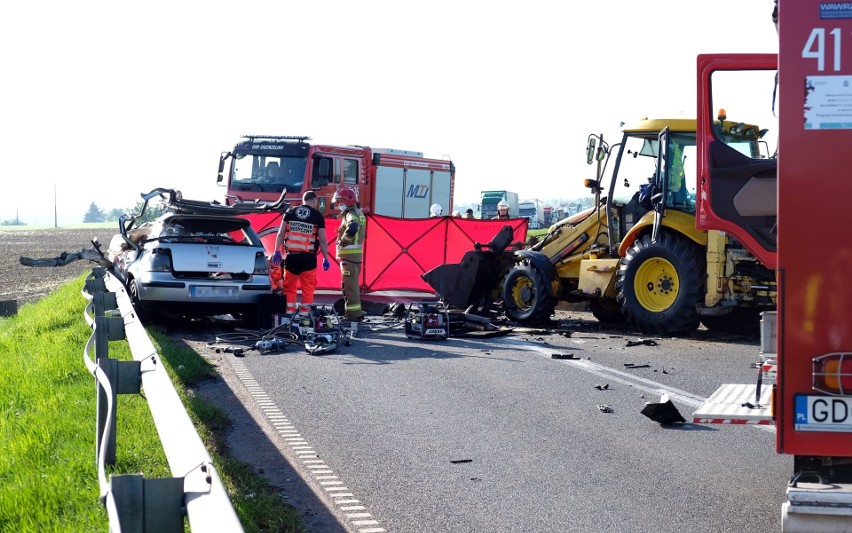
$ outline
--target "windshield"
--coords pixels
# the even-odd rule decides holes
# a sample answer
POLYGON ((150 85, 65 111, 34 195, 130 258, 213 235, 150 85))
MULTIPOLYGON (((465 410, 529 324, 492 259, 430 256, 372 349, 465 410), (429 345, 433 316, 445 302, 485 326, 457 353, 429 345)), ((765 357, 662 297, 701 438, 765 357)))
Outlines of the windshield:
POLYGON ((616 170, 618 174, 614 186, 612 201, 618 205, 625 205, 638 193, 640 186, 649 184, 653 177, 656 167, 656 156, 658 149, 658 142, 655 133, 646 137, 638 136, 626 136, 618 148, 622 153, 616 170))
POLYGON ((280 192, 287 191, 296 192, 301 191, 304 180, 307 163, 307 157, 275 156, 264 154, 241 153, 237 152, 234 159, 231 185, 234 190, 272 192, 280 192))
POLYGON ((668 180, 666 205, 675 209, 691 213, 695 213, 696 179, 696 155, 697 151, 695 134, 673 133, 669 141, 666 163, 668 180))
MULTIPOLYGON (((656 171, 656 159, 659 149, 658 132, 651 134, 626 136, 620 148, 623 152, 619 165, 617 178, 614 184, 612 201, 617 205, 636 204, 640 199, 641 188, 651 185, 656 171)), ((672 172, 668 175, 669 179, 667 205, 682 211, 695 212, 696 178, 696 142, 694 133, 682 133, 676 132, 671 135, 668 154, 672 172)))

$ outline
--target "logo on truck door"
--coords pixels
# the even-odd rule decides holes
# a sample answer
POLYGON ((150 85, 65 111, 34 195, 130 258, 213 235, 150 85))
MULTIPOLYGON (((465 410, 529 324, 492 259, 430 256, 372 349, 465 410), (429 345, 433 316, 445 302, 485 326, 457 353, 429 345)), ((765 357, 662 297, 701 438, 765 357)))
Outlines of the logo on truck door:
POLYGON ((406 197, 413 198, 425 198, 428 196, 429 186, 425 185, 411 185, 407 192, 406 197))

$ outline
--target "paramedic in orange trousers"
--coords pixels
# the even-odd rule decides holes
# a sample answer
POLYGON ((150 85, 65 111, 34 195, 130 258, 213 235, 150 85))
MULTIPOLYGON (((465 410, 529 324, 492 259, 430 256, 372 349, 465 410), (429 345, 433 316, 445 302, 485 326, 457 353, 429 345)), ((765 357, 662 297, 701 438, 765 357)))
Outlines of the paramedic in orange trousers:
POLYGON ((286 310, 289 315, 297 310, 296 298, 297 288, 301 284, 302 297, 300 302, 305 305, 313 304, 315 291, 317 284, 316 270, 317 266, 317 247, 323 254, 323 269, 328 270, 330 266, 324 216, 316 209, 318 201, 317 195, 312 191, 308 191, 303 194, 302 205, 292 207, 285 212, 275 242, 274 264, 281 264, 282 256, 284 264, 283 289, 286 299, 286 310))
POLYGON ((356 194, 350 189, 340 189, 334 194, 332 202, 341 211, 336 244, 338 261, 341 269, 342 287, 344 301, 345 319, 353 321, 363 321, 364 314, 361 307, 359 282, 363 256, 363 246, 365 235, 366 219, 362 211, 358 208, 356 194))

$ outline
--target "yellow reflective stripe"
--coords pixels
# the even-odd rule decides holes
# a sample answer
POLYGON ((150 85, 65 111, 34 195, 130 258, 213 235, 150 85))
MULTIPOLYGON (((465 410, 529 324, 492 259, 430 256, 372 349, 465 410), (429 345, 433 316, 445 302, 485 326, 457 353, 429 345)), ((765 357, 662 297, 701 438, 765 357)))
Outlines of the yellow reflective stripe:
POLYGON ((337 249, 338 255, 357 254, 362 253, 362 247, 359 245, 354 247, 342 247, 337 249))
POLYGON ((345 307, 345 311, 361 311, 361 307, 360 303, 356 304, 346 304, 345 307))

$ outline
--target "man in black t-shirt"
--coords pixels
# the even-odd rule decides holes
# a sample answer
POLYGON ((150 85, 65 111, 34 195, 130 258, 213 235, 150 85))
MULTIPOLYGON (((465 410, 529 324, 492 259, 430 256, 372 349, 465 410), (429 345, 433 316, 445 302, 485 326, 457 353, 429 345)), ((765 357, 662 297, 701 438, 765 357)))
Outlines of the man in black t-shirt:
POLYGON ((284 215, 275 242, 274 264, 279 264, 284 256, 283 289, 286 299, 287 313, 293 313, 297 310, 296 299, 297 287, 301 286, 302 304, 312 304, 317 283, 316 273, 317 263, 317 247, 323 253, 323 269, 328 270, 330 266, 325 227, 325 219, 317 209, 317 196, 312 190, 303 194, 302 204, 288 209, 284 215))

